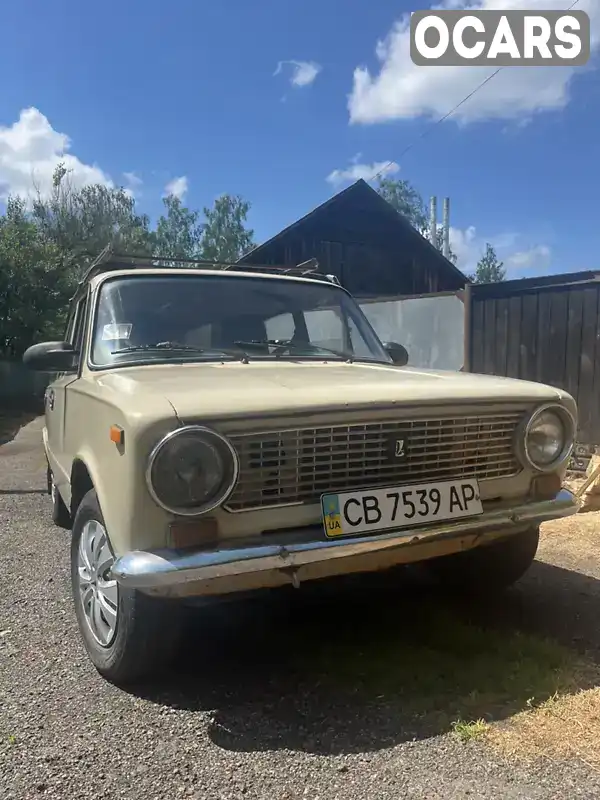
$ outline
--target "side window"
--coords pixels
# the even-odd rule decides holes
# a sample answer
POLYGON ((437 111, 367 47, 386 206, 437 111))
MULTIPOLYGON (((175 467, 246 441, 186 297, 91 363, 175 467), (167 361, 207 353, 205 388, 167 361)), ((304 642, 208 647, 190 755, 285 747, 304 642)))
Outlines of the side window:
POLYGON ((332 309, 317 309, 305 312, 304 316, 310 343, 333 349, 344 350, 345 346, 344 327, 341 317, 332 309))
POLYGON ((284 313, 270 319, 265 320, 268 339, 281 339, 285 340, 290 339, 294 336, 295 328, 295 324, 293 316, 291 313, 284 313))

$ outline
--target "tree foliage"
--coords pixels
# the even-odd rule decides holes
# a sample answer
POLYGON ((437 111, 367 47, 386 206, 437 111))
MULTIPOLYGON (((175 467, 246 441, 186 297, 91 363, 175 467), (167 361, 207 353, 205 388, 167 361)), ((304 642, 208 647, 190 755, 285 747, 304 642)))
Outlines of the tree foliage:
POLYGON ((177 258, 202 258, 212 260, 235 261, 253 245, 253 233, 245 224, 250 204, 238 196, 223 195, 217 199, 213 207, 204 209, 204 220, 199 212, 185 207, 180 199, 172 195, 164 199, 164 211, 152 230, 148 216, 137 212, 134 198, 123 188, 96 184, 77 188, 73 186, 68 170, 61 163, 54 172, 51 191, 47 196, 38 191, 30 208, 19 198, 9 198, 4 216, 0 216, 0 356, 17 357, 34 341, 61 336, 69 299, 83 270, 109 243, 119 253, 177 258))
POLYGON ((475 274, 467 277, 474 283, 491 283, 504 281, 506 277, 506 271, 502 262, 498 260, 495 250, 490 243, 486 243, 486 249, 484 254, 477 263, 475 274))
POLYGON ((201 251, 203 259, 226 262, 235 262, 253 246, 254 231, 247 229, 245 225, 250 205, 239 196, 233 196, 225 194, 217 198, 212 209, 204 207, 206 222, 204 226, 201 251))
POLYGON ((190 258, 199 257, 202 248, 203 226, 199 219, 199 212, 191 210, 184 206, 180 198, 170 194, 163 201, 166 213, 159 218, 157 223, 154 240, 154 255, 175 258, 190 258))
POLYGON ((60 163, 54 173, 52 190, 49 197, 42 197, 39 191, 33 204, 32 218, 45 239, 53 244, 67 257, 78 259, 83 267, 88 258, 92 258, 108 244, 112 244, 116 252, 124 252, 146 255, 151 254, 153 249, 153 235, 150 230, 150 222, 148 216, 136 214, 134 198, 122 188, 114 188, 99 184, 89 185, 76 190, 70 182, 68 170, 60 163))
POLYGON ((10 198, 5 215, 0 218, 0 353, 10 357, 19 356, 34 340, 59 338, 74 280, 74 268, 55 243, 48 240, 40 229, 27 214, 23 200, 10 198))
POLYGON ((398 179, 380 178, 378 182, 377 192, 401 214, 422 234, 428 229, 428 220, 423 199, 419 192, 407 181, 398 179))
MULTIPOLYGON (((443 244, 444 246, 443 237, 443 226, 437 226, 437 232, 436 230, 437 238, 436 243, 437 249, 443 252, 443 244)), ((454 264, 457 265, 458 258, 452 249, 450 245, 449 247, 448 259, 454 264)))
MULTIPOLYGON (((378 193, 397 211, 404 216, 419 233, 429 240, 429 222, 424 202, 420 193, 406 180, 386 178, 380 178, 377 187, 378 193)), ((438 250, 443 251, 443 227, 437 226, 437 238, 435 244, 438 250)), ((449 259, 452 263, 457 264, 457 257, 450 247, 449 259)))

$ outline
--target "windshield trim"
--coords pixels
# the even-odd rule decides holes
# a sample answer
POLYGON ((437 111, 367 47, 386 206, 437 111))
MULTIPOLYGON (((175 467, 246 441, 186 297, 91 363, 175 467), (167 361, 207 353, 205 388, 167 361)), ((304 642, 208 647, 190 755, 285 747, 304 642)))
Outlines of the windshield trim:
MULTIPOLYGON (((96 364, 92 359, 94 332, 98 313, 101 290, 109 282, 127 279, 153 279, 154 275, 141 273, 128 276, 108 274, 99 281, 94 288, 89 306, 86 351, 86 367, 93 372, 107 371, 138 366, 163 366, 171 364, 240 363, 244 354, 240 350, 240 358, 216 352, 212 355, 194 354, 155 358, 135 358, 108 364, 96 364)), ((342 291, 356 308, 363 324, 387 357, 383 343, 354 297, 342 285, 304 280, 295 276, 286 276, 288 280, 305 285, 316 283, 330 291, 342 291)), ((300 356, 294 355, 280 356, 276 359, 270 355, 260 357, 247 352, 247 359, 250 363, 259 361, 272 363, 277 361, 322 362, 346 363, 347 359, 330 354, 312 354, 300 356)), ((382 359, 352 354, 352 360, 357 363, 393 365, 393 360, 389 357, 382 359)), ((183 280, 191 279, 192 275, 179 273, 170 276, 166 270, 155 277, 170 277, 183 280)), ((235 279, 254 281, 261 275, 235 274, 235 279)), ((225 276, 211 274, 203 277, 219 280, 229 280, 225 276)))

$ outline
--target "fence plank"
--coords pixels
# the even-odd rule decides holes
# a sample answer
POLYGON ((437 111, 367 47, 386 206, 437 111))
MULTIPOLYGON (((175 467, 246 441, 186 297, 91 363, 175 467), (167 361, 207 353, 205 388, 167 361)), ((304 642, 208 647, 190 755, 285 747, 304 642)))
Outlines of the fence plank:
POLYGON ((537 320, 538 298, 537 294, 527 294, 522 299, 522 304, 520 340, 519 377, 528 381, 532 373, 535 369, 537 333, 537 320))
POLYGON ((484 373, 484 338, 485 334, 484 315, 485 302, 473 301, 472 305, 471 320, 471 345, 472 349, 471 358, 471 371, 477 373, 484 373))
POLYGON ((545 355, 543 370, 542 374, 546 376, 545 381, 550 384, 559 388, 565 388, 566 337, 567 327, 567 295, 565 291, 552 291, 550 305, 550 324, 548 338, 548 349, 545 355))
POLYGON ((570 289, 567 295, 568 308, 567 313, 567 329, 565 367, 565 389, 577 399, 580 382, 580 358, 582 338, 583 304, 584 295, 582 289, 570 289))
MULTIPOLYGON (((598 445, 600 445, 600 302, 597 302, 595 318, 592 323, 592 327, 594 331, 594 366, 592 391, 590 396, 592 409, 592 426, 591 437, 588 443, 598 445)), ((599 290, 596 286, 597 300, 599 290)))
POLYGON ((509 301, 506 299, 498 299, 496 303, 495 347, 495 367, 494 371, 502 375, 506 374, 507 364, 507 347, 509 307, 509 301))
POLYGON ((492 299, 486 302, 484 308, 484 326, 483 333, 484 359, 483 372, 486 374, 494 374, 495 370, 494 355, 495 347, 494 347, 496 311, 496 301, 492 299))
POLYGON ((520 338, 521 316, 521 297, 517 296, 509 299, 508 335, 507 342, 507 359, 506 376, 514 378, 519 378, 520 338))
POLYGON ((550 308, 551 296, 549 292, 540 291, 538 298, 537 325, 537 358, 535 374, 533 379, 539 382, 544 382, 544 364, 546 363, 548 350, 548 340, 550 325, 550 308))

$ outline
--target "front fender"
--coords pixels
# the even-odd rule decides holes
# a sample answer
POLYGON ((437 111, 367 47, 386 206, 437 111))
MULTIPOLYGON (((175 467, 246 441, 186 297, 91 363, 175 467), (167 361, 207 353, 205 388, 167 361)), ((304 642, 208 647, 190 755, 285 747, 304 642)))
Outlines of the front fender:
MULTIPOLYGON (((91 487, 95 490, 100 508, 108 530, 112 530, 110 507, 109 498, 110 494, 110 490, 102 476, 102 471, 101 467, 90 448, 83 448, 76 456, 73 461, 71 469, 70 484, 71 496, 69 499, 71 505, 75 498, 79 503, 83 497, 74 498, 78 489, 77 482, 82 479, 79 477, 81 468, 83 468, 87 474, 91 487)), ((89 486, 86 486, 82 493, 83 495, 88 490, 89 486)))

